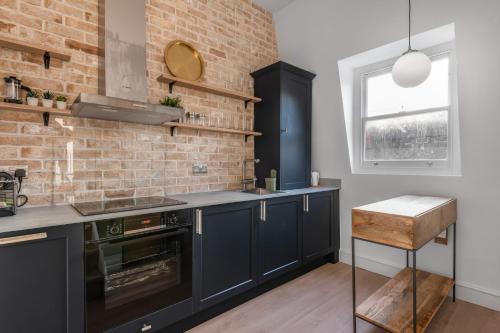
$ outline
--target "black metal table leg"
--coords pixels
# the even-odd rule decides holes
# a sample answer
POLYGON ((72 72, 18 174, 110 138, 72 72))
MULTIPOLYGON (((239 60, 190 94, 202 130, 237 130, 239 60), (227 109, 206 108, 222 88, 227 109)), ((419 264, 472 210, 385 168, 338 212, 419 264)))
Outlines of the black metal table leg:
POLYGON ((453 289, 452 296, 453 302, 455 302, 456 284, 456 245, 457 241, 456 232, 456 225, 457 227, 456 221, 453 226, 453 280, 454 284, 453 285, 453 289))
POLYGON ((353 301, 352 299, 353 313, 353 332, 356 333, 356 290, 355 269, 355 239, 356 238, 352 237, 351 242, 352 250, 351 248, 352 260, 352 293, 353 301))
POLYGON ((416 257, 416 250, 413 250, 413 254, 412 252, 413 258, 413 332, 416 333, 417 331, 417 278, 416 257))

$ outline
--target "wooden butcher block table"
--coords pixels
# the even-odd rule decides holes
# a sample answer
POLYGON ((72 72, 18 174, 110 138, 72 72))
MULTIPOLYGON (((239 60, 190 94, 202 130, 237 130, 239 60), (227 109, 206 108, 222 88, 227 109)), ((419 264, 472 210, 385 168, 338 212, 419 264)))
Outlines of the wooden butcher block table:
POLYGON ((352 208, 352 256, 353 278, 353 304, 354 332, 356 332, 356 317, 365 320, 390 332, 424 332, 428 325, 443 303, 451 288, 453 288, 453 301, 455 301, 455 265, 457 205, 456 199, 424 196, 407 195, 359 207, 352 208), (361 240, 406 250, 406 267, 356 308, 355 267, 355 240, 361 240), (453 224, 453 277, 451 278, 418 270, 416 266, 416 254, 419 249, 451 226, 453 224), (412 252, 413 266, 409 266, 409 252, 412 252))

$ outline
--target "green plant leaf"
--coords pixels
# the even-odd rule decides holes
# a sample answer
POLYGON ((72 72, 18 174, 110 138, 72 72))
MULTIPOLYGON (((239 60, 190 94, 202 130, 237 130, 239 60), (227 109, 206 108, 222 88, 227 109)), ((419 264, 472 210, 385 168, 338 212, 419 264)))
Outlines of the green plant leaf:
POLYGON ((54 93, 49 90, 47 90, 43 92, 42 97, 44 99, 50 99, 50 100, 54 98, 54 93))
POLYGON ((36 98, 40 97, 39 96, 39 93, 35 90, 31 90, 27 92, 27 97, 36 98))
POLYGON ((160 104, 176 108, 180 108, 181 106, 181 101, 180 97, 171 98, 170 96, 167 96, 162 99, 159 100, 160 104))

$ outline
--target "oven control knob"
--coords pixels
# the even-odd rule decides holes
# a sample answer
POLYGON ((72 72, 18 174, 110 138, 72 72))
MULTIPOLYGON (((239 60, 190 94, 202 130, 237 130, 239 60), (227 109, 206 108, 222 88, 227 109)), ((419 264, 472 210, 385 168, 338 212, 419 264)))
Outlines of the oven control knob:
POLYGON ((178 218, 175 214, 172 214, 172 215, 168 217, 167 223, 170 225, 174 225, 177 224, 178 218))
POLYGON ((113 225, 112 225, 110 229, 110 234, 115 235, 121 234, 120 233, 120 229, 119 225, 115 225, 117 224, 113 225))

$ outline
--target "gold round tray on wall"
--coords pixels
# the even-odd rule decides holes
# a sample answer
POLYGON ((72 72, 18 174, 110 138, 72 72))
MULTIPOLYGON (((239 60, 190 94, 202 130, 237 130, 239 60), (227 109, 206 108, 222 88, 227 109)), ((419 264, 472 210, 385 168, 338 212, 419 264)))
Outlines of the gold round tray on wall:
POLYGON ((190 44, 184 41, 176 40, 171 42, 166 46, 164 54, 166 65, 171 74, 179 78, 193 81, 197 81, 202 78, 204 71, 204 63, 201 54, 190 44))

